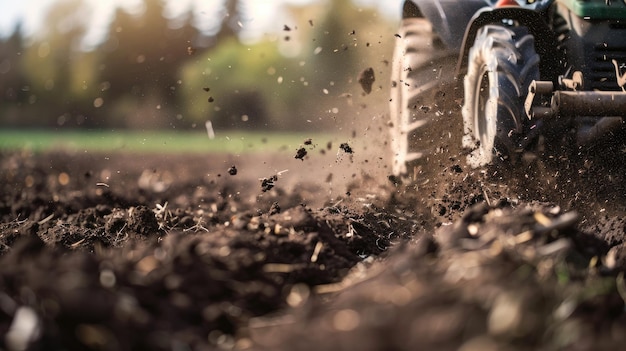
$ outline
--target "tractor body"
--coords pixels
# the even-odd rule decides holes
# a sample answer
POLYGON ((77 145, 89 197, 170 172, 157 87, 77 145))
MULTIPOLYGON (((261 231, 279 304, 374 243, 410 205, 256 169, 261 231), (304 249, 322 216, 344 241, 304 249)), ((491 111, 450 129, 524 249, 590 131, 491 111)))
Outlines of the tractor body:
MULTIPOLYGON (((557 134, 561 131, 574 130, 578 144, 586 144, 624 127, 626 115, 626 1, 593 0, 406 0, 403 9, 403 23, 414 23, 418 18, 428 22, 442 49, 457 55, 454 79, 463 83, 464 97, 463 117, 464 125, 463 147, 478 149, 472 165, 479 166, 491 163, 496 159, 511 159, 534 143, 539 135, 557 134)), ((395 53, 412 52, 411 43, 400 39, 395 53)), ((411 101, 396 101, 395 111, 411 108, 411 101)), ((407 61, 396 56, 395 65, 407 65, 407 61)), ((414 96, 405 88, 405 92, 397 95, 414 96)), ((411 111, 403 112, 410 120, 411 111)), ((410 139, 412 131, 405 131, 410 139)))

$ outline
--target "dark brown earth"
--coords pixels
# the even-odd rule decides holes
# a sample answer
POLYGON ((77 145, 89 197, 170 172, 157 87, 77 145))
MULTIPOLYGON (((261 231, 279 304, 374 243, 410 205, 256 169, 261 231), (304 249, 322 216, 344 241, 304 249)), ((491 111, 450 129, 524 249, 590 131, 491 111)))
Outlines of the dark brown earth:
POLYGON ((308 152, 241 156, 53 152, 17 152, 0 154, 0 329, 3 335, 1 350, 203 350, 226 349, 261 350, 559 350, 618 350, 626 344, 625 298, 626 244, 624 142, 574 152, 553 145, 513 166, 469 169, 460 154, 445 146, 429 162, 429 170, 412 181, 388 180, 384 157, 351 142, 322 153, 306 144, 308 152))

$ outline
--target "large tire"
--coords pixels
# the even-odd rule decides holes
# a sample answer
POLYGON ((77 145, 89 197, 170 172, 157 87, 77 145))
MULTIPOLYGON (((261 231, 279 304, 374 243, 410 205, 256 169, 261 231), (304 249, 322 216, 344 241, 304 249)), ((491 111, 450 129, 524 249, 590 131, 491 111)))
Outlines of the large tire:
POLYGON ((447 117, 442 115, 440 109, 432 105, 437 92, 441 92, 446 85, 450 85, 454 78, 454 71, 457 55, 446 50, 439 38, 433 31, 430 22, 423 18, 412 17, 403 19, 400 31, 397 37, 392 67, 392 82, 390 106, 391 124, 391 147, 393 154, 393 161, 392 170, 394 175, 416 177, 417 165, 431 154, 435 148, 433 139, 438 137, 432 129, 438 119, 447 117))
POLYGON ((473 167, 478 167, 493 163, 497 160, 505 160, 510 161, 520 155, 520 146, 527 134, 530 123, 524 112, 523 104, 531 81, 539 79, 539 59, 534 46, 534 38, 525 27, 504 27, 500 25, 489 25, 479 29, 474 43, 469 53, 468 70, 464 80, 464 105, 462 110, 464 131, 463 146, 472 150, 468 157, 468 163, 473 167))

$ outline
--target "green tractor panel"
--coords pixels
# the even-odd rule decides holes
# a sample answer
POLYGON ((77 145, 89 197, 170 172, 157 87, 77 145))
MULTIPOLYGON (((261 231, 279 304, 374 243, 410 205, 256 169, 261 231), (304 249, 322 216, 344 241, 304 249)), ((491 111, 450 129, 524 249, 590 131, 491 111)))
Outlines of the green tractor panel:
POLYGON ((451 86, 461 87, 462 93, 462 112, 463 128, 461 144, 468 152, 468 162, 473 168, 500 162, 513 162, 535 145, 540 136, 557 138, 572 130, 577 145, 585 145, 623 128, 626 115, 626 1, 594 0, 498 0, 406 0, 403 7, 403 17, 394 55, 391 97, 392 147, 394 154, 393 171, 395 175, 406 175, 422 160, 433 153, 433 131, 445 124, 444 119, 455 117, 423 109, 424 100, 433 97, 433 91, 449 91, 451 86))

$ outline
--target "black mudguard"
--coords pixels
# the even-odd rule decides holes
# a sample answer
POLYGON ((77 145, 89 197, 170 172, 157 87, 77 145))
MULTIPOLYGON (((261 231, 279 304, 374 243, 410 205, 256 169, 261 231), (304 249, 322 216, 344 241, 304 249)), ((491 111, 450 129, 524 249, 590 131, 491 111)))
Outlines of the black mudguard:
POLYGON ((424 17, 430 21, 435 31, 449 50, 460 53, 457 69, 457 76, 461 77, 465 74, 469 50, 473 44, 478 29, 484 25, 501 23, 506 19, 514 19, 522 25, 528 27, 535 38, 537 52, 542 59, 540 66, 542 80, 556 80, 559 72, 563 72, 563 65, 565 61, 563 53, 557 50, 558 41, 554 33, 545 20, 547 10, 555 2, 550 0, 541 1, 521 7, 514 7, 494 8, 495 0, 405 0, 403 17, 424 17))
POLYGON ((505 7, 496 9, 488 8, 484 8, 478 11, 470 21, 466 29, 461 47, 460 56, 457 68, 457 76, 463 76, 466 70, 469 51, 475 40, 478 29, 489 24, 501 24, 504 20, 513 19, 520 25, 528 28, 530 32, 534 37, 536 50, 541 58, 540 69, 542 80, 548 80, 556 82, 558 75, 564 70, 565 60, 563 52, 557 49, 559 45, 556 35, 549 25, 546 20, 546 12, 530 9, 518 7, 505 7))
POLYGON ((435 31, 449 50, 459 52, 462 47, 463 39, 465 31, 473 17, 481 8, 487 7, 494 1, 486 0, 406 0, 403 13, 403 17, 423 17, 429 20, 435 31))

